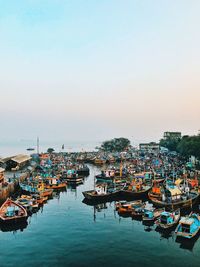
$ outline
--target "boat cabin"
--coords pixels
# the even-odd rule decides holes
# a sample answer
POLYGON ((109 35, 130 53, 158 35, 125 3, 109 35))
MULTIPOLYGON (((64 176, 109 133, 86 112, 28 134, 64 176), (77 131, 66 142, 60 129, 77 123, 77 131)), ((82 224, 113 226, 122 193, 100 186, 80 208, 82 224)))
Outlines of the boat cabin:
POLYGON ((105 194, 107 194, 107 185, 105 184, 101 185, 96 186, 96 191, 98 195, 105 194))
POLYGON ((174 218, 173 214, 172 214, 168 212, 165 211, 161 213, 160 222, 160 223, 165 224, 172 224, 174 222, 174 218))
POLYGON ((19 209, 17 206, 8 206, 5 214, 7 217, 13 217, 17 215, 18 215, 19 209))
POLYGON ((194 220, 193 218, 189 218, 183 217, 180 222, 179 224, 181 225, 181 231, 184 233, 191 233, 196 230, 196 228, 194 224, 194 220))
POLYGON ((144 213, 144 217, 149 219, 153 219, 154 218, 154 214, 153 210, 145 210, 144 213))
POLYGON ((60 180, 57 178, 48 178, 48 181, 50 185, 56 185, 60 183, 60 180))
POLYGON ((182 192, 176 187, 172 188, 168 188, 167 193, 166 191, 166 196, 169 201, 170 199, 170 203, 172 201, 177 201, 181 199, 182 192))

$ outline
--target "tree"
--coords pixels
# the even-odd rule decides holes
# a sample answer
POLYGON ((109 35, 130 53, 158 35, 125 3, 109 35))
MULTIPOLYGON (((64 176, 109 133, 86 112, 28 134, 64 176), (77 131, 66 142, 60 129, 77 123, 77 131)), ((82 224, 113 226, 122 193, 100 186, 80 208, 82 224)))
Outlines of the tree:
POLYGON ((177 147, 178 152, 182 155, 187 157, 194 156, 199 159, 200 159, 200 135, 195 135, 197 136, 183 136, 180 142, 177 147))
POLYGON ((48 148, 47 151, 47 153, 51 153, 50 154, 54 152, 55 150, 52 148, 48 148))
POLYGON ((178 138, 174 139, 176 138, 168 138, 166 139, 161 139, 160 142, 160 146, 168 148, 170 151, 177 151, 177 147, 180 142, 181 139, 180 138, 176 139, 178 138))
POLYGON ((130 141, 126 138, 122 138, 122 137, 120 138, 115 138, 108 141, 104 141, 101 146, 101 149, 107 152, 121 152, 125 150, 130 144, 130 141))

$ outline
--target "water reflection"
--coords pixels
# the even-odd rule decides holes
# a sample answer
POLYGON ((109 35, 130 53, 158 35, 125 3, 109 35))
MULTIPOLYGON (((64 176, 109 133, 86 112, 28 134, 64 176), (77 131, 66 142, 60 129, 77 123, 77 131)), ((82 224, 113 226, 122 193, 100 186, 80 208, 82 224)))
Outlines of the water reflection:
POLYGON ((180 237, 176 237, 176 238, 175 242, 179 244, 181 245, 179 247, 182 249, 188 250, 192 252, 194 247, 196 243, 199 238, 200 234, 200 231, 196 236, 191 239, 182 238, 180 237))
POLYGON ((144 231, 146 232, 150 232, 154 231, 153 224, 150 225, 144 224, 143 223, 144 227, 144 231))
POLYGON ((5 224, 1 223, 0 226, 0 230, 3 232, 10 232, 17 233, 15 232, 20 231, 22 232, 26 227, 27 229, 28 223, 26 220, 25 222, 23 222, 15 224, 14 223, 12 224, 5 224))

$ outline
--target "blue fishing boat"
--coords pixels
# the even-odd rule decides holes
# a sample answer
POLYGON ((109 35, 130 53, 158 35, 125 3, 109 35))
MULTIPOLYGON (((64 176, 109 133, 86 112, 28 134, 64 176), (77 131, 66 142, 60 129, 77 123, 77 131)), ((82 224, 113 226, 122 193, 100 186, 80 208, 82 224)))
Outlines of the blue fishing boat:
POLYGON ((143 222, 154 222, 156 218, 157 219, 159 217, 164 210, 165 209, 160 208, 162 209, 146 209, 145 208, 144 213, 142 217, 143 222))
POLYGON ((180 218, 180 209, 178 209, 176 210, 171 212, 163 211, 160 216, 156 222, 156 223, 158 227, 159 228, 164 230, 166 229, 170 229, 176 226, 177 225, 180 218))
POLYGON ((19 185, 21 189, 22 190, 29 193, 38 193, 38 191, 37 187, 32 184, 19 183, 19 185))
POLYGON ((181 237, 185 238, 190 239, 197 235, 198 232, 200 228, 200 216, 198 214, 192 213, 189 216, 185 217, 181 217, 181 219, 175 231, 177 237, 181 237))

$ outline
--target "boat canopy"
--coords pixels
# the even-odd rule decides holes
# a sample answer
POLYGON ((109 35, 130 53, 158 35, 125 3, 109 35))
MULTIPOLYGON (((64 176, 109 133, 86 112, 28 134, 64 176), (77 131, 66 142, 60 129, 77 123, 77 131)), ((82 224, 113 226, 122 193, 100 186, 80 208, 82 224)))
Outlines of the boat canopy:
POLYGON ((194 219, 185 217, 182 217, 180 221, 180 224, 184 224, 191 225, 194 223, 194 219))
POLYGON ((184 179, 180 179, 180 178, 176 180, 175 183, 176 186, 180 185, 183 180, 184 179))
POLYGON ((167 190, 169 190, 172 196, 181 195, 182 194, 180 190, 177 188, 170 188, 167 190))
POLYGON ((170 214, 170 213, 165 211, 161 213, 161 216, 166 216, 167 218, 170 214))

